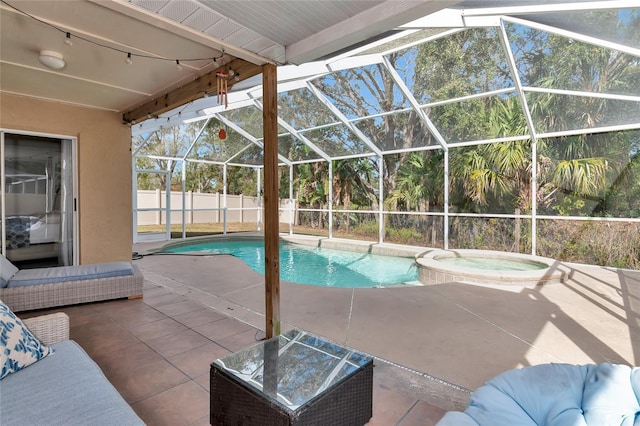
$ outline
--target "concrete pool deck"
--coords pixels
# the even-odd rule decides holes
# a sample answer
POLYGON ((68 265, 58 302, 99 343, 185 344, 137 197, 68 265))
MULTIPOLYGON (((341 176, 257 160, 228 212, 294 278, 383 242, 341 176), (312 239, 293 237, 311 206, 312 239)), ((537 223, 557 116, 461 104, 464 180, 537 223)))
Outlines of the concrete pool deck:
MULTIPOLYGON (((640 272, 558 262, 554 266, 567 272, 566 283, 548 284, 538 288, 511 286, 505 288, 455 283, 416 287, 360 289, 327 288, 281 282, 281 316, 284 330, 295 327, 324 337, 402 367, 408 372, 404 385, 412 390, 415 377, 426 378, 434 388, 419 390, 430 394, 423 399, 446 410, 459 405, 467 395, 461 388, 473 390, 498 373, 512 368, 549 362, 586 363, 610 362, 640 365, 640 272)), ((253 271, 239 259, 226 255, 150 255, 134 262, 142 269, 146 280, 260 329, 264 329, 264 277, 253 271)), ((134 250, 142 254, 149 253, 163 243, 135 244, 134 250)))

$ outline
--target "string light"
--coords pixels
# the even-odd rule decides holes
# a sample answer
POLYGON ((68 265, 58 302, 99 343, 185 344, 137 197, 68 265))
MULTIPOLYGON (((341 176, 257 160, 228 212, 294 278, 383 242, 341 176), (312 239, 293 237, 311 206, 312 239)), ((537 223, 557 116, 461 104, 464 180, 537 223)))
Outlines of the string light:
MULTIPOLYGON (((183 105, 179 111, 169 115, 164 115, 160 116, 151 114, 150 117, 148 113, 147 118, 148 119, 156 119, 154 120, 166 119, 166 123, 170 123, 172 119, 177 118, 178 120, 182 120, 182 111, 188 108, 193 105, 193 101, 183 105)), ((130 123, 128 123, 130 127, 133 124, 138 124, 134 122, 130 123)), ((141 129, 142 127, 142 123, 140 123, 141 129)))
POLYGON ((125 62, 130 65, 133 61, 133 57, 149 59, 154 60, 175 62, 180 72, 182 69, 182 65, 180 63, 201 61, 205 61, 209 60, 216 64, 218 59, 223 59, 225 54, 224 47, 221 51, 220 55, 211 57, 201 58, 183 58, 175 59, 163 57, 141 54, 137 54, 133 53, 101 43, 95 41, 72 33, 48 22, 42 20, 16 7, 4 0, 0 0, 1 3, 18 12, 34 20, 50 27, 65 34, 64 44, 71 47, 73 44, 72 36, 75 38, 99 47, 122 53, 127 55, 125 62))

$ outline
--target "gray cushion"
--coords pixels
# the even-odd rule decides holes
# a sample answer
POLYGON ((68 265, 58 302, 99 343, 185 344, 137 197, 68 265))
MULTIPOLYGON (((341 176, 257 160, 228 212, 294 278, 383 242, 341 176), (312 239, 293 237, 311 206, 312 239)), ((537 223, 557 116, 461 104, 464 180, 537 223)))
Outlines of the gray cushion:
POLYGON ((554 426, 577 425, 612 425, 638 426, 640 418, 640 367, 631 367, 626 365, 605 363, 580 365, 552 363, 525 367, 506 371, 488 381, 471 395, 467 406, 464 412, 449 412, 436 424, 440 426, 450 426, 473 425, 479 426, 520 425, 532 426, 541 425, 554 426))
POLYGON ((90 359, 81 347, 75 341, 66 341, 53 345, 55 353, 24 369, 8 376, 0 382, 0 424, 4 426, 45 424, 53 425, 144 425, 142 421, 107 379, 94 361, 90 359))
POLYGON ((2 255, 0 255, 0 288, 5 288, 9 280, 20 270, 16 267, 7 259, 2 255))
POLYGON ((133 275, 133 266, 128 262, 111 262, 107 263, 91 264, 84 265, 20 270, 8 281, 8 288, 31 285, 46 284, 62 282, 86 280, 133 275))

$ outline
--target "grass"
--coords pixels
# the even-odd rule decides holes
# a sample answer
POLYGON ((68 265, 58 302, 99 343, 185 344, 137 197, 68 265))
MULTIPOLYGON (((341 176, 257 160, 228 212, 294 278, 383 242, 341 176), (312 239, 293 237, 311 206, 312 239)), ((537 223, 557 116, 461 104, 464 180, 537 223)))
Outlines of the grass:
MULTIPOLYGON (((203 236, 207 235, 222 234, 224 231, 222 223, 201 223, 197 224, 186 224, 186 236, 189 237, 203 236)), ((256 223, 227 223, 227 232, 254 232, 258 230, 256 223)), ((166 225, 140 225, 138 228, 138 234, 151 233, 164 233, 166 230, 166 225)), ((182 224, 171 225, 171 238, 182 238, 182 224)))

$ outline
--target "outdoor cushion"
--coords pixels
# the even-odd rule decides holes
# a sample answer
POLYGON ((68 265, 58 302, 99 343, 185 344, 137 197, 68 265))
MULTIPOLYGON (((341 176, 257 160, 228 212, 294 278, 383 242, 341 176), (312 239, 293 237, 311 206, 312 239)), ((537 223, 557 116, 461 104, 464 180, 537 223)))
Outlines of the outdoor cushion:
POLYGON ((2 255, 0 255, 0 288, 5 288, 9 280, 18 272, 18 268, 2 255))
POLYGON ((72 266, 55 267, 23 270, 19 270, 8 282, 8 288, 32 285, 56 283, 60 282, 77 281, 133 275, 134 273, 131 263, 127 262, 111 262, 107 263, 103 263, 72 266))
POLYGON ((53 352, 51 348, 42 344, 26 327, 18 317, 0 300, 0 380, 35 363, 53 352))
POLYGON ((602 426, 607 425, 640 426, 640 367, 633 368, 628 366, 604 363, 596 365, 546 364, 507 371, 491 379, 473 393, 464 412, 449 412, 439 421, 438 426, 458 426, 465 425, 482 426, 521 425, 576 426, 593 425, 602 426))
POLYGON ((41 424, 66 426, 71 425, 96 425, 105 426, 110 425, 127 426, 144 424, 129 405, 111 384, 97 365, 75 341, 69 340, 52 345, 56 353, 17 373, 10 375, 0 382, 0 425, 5 426, 17 426, 41 424))

